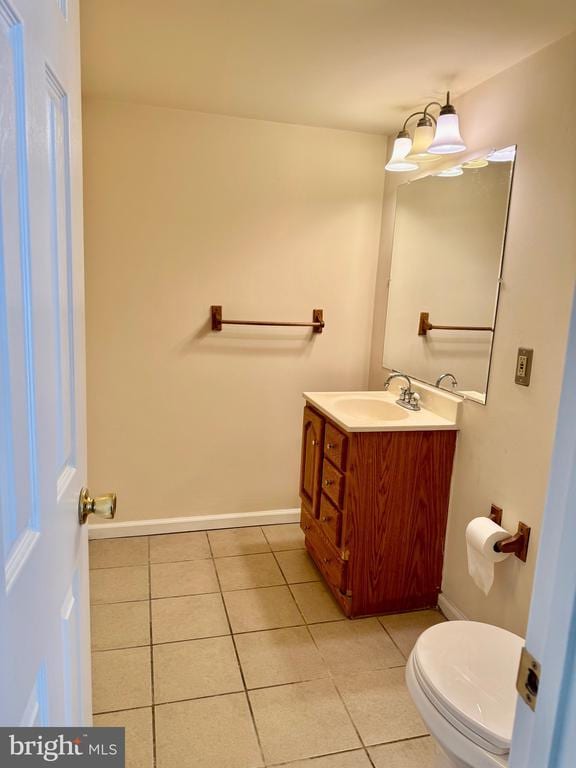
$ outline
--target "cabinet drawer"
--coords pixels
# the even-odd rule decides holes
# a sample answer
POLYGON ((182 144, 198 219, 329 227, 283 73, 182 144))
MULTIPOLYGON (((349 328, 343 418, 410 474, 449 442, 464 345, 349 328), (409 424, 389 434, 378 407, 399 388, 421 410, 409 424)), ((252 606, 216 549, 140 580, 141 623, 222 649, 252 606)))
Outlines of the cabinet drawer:
POLYGON ((324 455, 332 461, 340 470, 345 471, 346 467, 346 463, 348 442, 348 438, 331 424, 327 423, 325 428, 324 445, 324 455))
POLYGON ((342 520, 342 514, 323 493, 321 497, 319 519, 320 527, 324 534, 336 547, 340 547, 342 520))
POLYGON ((328 461, 324 459, 322 471, 322 491, 341 509, 344 496, 344 475, 328 461))
POLYGON ((344 594, 346 591, 347 562, 343 560, 340 555, 326 539, 315 524, 310 527, 306 532, 306 548, 322 574, 328 583, 344 594))

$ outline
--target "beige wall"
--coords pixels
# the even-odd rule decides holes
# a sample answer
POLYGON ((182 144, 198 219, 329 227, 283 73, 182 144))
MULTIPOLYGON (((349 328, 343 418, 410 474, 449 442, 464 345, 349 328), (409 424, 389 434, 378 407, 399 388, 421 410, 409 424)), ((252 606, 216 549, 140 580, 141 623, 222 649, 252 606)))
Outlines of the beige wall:
POLYGON ((383 361, 387 368, 410 372, 417 378, 432 383, 444 372, 452 372, 458 380, 458 389, 485 392, 492 338, 490 332, 430 333, 421 337, 417 333, 419 314, 428 311, 432 323, 489 327, 493 326, 505 223, 509 196, 511 163, 492 163, 483 168, 466 170, 460 177, 444 178, 431 175, 398 187, 383 361))
MULTIPOLYGON (((576 36, 570 36, 470 91, 458 101, 464 133, 470 147, 519 145, 512 196, 501 299, 487 406, 465 402, 458 446, 449 519, 443 585, 444 594, 471 618, 491 622, 521 633, 525 631, 558 406, 570 308, 576 272, 576 149, 573 139, 576 116, 576 36), (504 507, 504 526, 513 531, 519 519, 532 526, 532 541, 526 565, 513 557, 498 566, 495 585, 487 598, 472 582, 466 573, 465 528, 471 517, 488 514, 491 501, 504 507), (525 388, 514 384, 515 352, 522 345, 535 348, 531 387, 525 388)), ((393 218, 394 179, 385 190, 381 257, 377 286, 370 386, 380 387, 383 374, 381 365, 385 311, 385 287, 388 274, 393 218)))
POLYGON ((375 278, 377 265, 386 141, 382 136, 256 121, 90 99, 84 106, 89 476, 92 490, 116 489, 121 520, 297 507, 302 390, 355 389, 367 387, 375 278), (210 304, 222 304, 226 318, 309 320, 314 306, 325 310, 326 330, 311 339, 308 330, 235 328, 212 334, 207 325, 210 304))

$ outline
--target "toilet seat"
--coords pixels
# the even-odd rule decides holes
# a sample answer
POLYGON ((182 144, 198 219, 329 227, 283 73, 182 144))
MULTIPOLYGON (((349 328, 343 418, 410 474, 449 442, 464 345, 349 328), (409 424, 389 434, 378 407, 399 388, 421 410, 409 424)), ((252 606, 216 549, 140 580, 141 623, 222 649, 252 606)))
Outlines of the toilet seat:
POLYGON ((510 749, 516 702, 515 682, 520 654, 524 642, 522 638, 498 627, 478 622, 454 621, 435 625, 420 636, 413 650, 414 674, 423 692, 440 714, 467 738, 492 754, 505 755, 510 749))

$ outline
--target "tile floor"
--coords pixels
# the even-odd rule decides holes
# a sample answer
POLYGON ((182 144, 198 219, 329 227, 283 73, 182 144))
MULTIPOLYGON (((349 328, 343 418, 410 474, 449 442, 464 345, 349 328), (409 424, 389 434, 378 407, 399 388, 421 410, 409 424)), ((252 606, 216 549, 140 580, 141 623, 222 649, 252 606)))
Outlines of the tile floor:
POLYGON ((404 686, 404 663, 420 631, 444 618, 434 611, 348 621, 324 585, 306 550, 297 524, 92 541, 90 545, 94 724, 126 726, 127 768, 260 768, 279 765, 297 768, 432 768, 434 748, 404 686))

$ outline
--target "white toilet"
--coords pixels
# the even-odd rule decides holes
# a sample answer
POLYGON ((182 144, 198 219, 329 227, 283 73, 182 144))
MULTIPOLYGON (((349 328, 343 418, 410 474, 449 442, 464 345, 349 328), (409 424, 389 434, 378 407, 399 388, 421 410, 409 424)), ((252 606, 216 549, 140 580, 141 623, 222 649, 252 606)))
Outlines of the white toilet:
POLYGON ((451 621, 431 627, 420 636, 410 656, 406 669, 406 682, 414 703, 438 747, 438 767, 453 768, 500 768, 507 767, 517 698, 515 685, 520 655, 524 642, 522 638, 503 629, 487 624, 468 621, 451 621))

